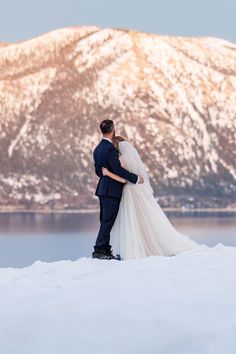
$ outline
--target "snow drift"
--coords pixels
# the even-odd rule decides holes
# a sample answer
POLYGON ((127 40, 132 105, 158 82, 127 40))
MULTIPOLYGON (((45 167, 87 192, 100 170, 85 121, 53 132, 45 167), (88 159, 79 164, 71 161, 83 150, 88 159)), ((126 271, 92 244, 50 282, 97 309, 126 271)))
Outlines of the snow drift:
POLYGON ((236 248, 219 245, 211 248, 200 244, 197 249, 180 254, 174 257, 153 256, 138 260, 120 261, 102 261, 89 258, 81 258, 76 261, 62 261, 51 263, 35 262, 32 266, 20 269, 8 268, 0 270, 0 352, 6 354, 79 354, 111 354, 155 354, 159 353, 172 354, 234 354, 236 350, 235 334, 236 328, 236 248))

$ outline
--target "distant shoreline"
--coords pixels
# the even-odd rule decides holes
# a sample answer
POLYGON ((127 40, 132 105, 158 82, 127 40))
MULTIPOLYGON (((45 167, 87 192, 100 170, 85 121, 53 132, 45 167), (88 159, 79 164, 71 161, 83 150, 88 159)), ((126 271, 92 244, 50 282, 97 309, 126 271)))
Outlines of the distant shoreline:
MULTIPOLYGON (((54 210, 30 209, 8 209, 6 210, 2 209, 1 211, 0 209, 0 214, 7 213, 28 213, 37 214, 35 213, 42 214, 94 214, 99 212, 99 209, 89 209, 91 210, 83 209, 72 209, 60 210, 62 209, 54 210)), ((214 208, 208 208, 204 209, 200 208, 196 209, 174 208, 163 208, 163 211, 169 213, 175 213, 184 215, 185 214, 235 214, 236 216, 236 210, 235 208, 231 209, 217 208, 213 209, 214 208)))

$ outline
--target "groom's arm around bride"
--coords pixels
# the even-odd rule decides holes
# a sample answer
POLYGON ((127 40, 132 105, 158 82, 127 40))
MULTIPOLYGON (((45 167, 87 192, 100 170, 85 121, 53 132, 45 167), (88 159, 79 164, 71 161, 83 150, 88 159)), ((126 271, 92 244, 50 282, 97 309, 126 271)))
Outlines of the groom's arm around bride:
POLYGON ((121 166, 120 160, 118 155, 117 152, 114 147, 110 150, 110 151, 107 157, 107 161, 110 166, 112 170, 112 172, 121 177, 122 177, 127 180, 134 184, 135 184, 138 182, 139 178, 137 175, 130 172, 121 166))

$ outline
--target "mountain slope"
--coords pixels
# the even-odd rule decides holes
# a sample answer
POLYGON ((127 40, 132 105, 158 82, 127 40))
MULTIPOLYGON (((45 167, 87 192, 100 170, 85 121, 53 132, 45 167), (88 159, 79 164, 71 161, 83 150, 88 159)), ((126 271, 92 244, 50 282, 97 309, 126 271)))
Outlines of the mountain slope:
POLYGON ((98 123, 106 117, 115 120, 117 132, 126 136, 138 148, 149 171, 152 184, 162 206, 181 207, 228 207, 236 204, 236 68, 236 45, 220 39, 210 38, 192 38, 161 36, 124 30, 100 29, 96 27, 75 27, 58 30, 28 41, 0 47, 0 164, 0 203, 4 209, 8 206, 15 208, 92 208, 97 205, 93 195, 97 179, 93 172, 92 151, 100 138, 98 123))

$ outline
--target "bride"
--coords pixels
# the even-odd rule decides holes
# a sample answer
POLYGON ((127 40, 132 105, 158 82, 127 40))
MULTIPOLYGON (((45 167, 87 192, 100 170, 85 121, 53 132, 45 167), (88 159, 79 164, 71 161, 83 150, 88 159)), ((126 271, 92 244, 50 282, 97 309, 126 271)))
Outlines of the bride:
POLYGON ((121 259, 141 258, 153 255, 170 256, 198 247, 200 245, 187 236, 177 231, 172 225, 154 197, 147 172, 138 152, 132 145, 123 138, 117 135, 113 139, 113 144, 120 153, 121 166, 138 175, 143 176, 144 180, 144 184, 133 184, 104 168, 102 169, 104 175, 121 182, 125 184, 124 186, 118 214, 111 232, 111 243, 114 253, 121 259))

